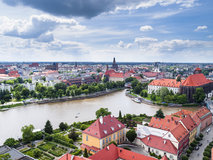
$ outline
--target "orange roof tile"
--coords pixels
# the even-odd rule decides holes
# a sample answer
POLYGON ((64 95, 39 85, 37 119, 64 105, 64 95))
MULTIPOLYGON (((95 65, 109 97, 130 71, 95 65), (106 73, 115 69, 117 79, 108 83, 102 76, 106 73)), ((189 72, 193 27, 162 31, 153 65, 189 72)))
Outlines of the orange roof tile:
POLYGON ((170 87, 179 88, 181 84, 181 82, 177 82, 176 79, 161 79, 157 80, 153 80, 149 85, 158 86, 170 87))
POLYGON ((78 156, 76 156, 66 153, 68 154, 63 155, 59 160, 71 160, 71 157, 73 157, 73 159, 72 160, 92 160, 90 159, 78 156))
POLYGON ((184 86, 199 86, 213 82, 213 81, 212 81, 208 79, 206 79, 206 77, 201 73, 199 74, 194 74, 189 76, 182 84, 184 86))

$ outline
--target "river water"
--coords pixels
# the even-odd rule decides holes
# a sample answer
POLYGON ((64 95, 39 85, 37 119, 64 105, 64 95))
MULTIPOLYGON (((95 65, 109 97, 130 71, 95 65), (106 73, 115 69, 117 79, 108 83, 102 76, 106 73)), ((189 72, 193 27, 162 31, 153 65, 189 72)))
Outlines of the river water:
MULTIPOLYGON (((139 114, 144 113, 148 115, 154 115, 156 111, 161 107, 164 113, 164 114, 168 114, 173 113, 177 111, 182 108, 163 107, 148 105, 143 103, 139 104, 132 101, 129 97, 125 96, 125 90, 103 96, 95 98, 80 100, 71 101, 54 103, 40 104, 32 104, 25 106, 20 106, 9 110, 4 112, 0 112, 0 145, 8 138, 12 137, 15 138, 21 137, 21 127, 25 125, 33 124, 36 129, 40 129, 44 128, 44 126, 47 120, 50 120, 54 128, 58 128, 59 122, 67 122, 69 125, 76 121, 85 121, 95 119, 95 111, 102 107, 107 108, 111 111, 113 115, 118 116, 119 110, 121 110, 122 114, 130 113, 131 114, 139 114), (75 116, 78 115, 78 118, 75 116)), ((187 107, 187 109, 192 110, 196 110, 199 108, 193 107, 187 107)))

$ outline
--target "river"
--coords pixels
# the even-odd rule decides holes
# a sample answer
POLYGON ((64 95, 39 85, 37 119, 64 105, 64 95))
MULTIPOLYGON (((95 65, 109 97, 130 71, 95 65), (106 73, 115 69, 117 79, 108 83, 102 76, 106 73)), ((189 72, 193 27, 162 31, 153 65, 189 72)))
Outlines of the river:
MULTIPOLYGON (((148 105, 143 103, 139 104, 132 101, 129 97, 125 96, 125 90, 112 93, 111 94, 95 98, 80 100, 71 101, 54 103, 40 104, 32 104, 25 106, 20 106, 9 110, 4 112, 0 112, 0 145, 8 138, 12 137, 15 138, 21 137, 21 127, 25 125, 33 124, 36 129, 40 129, 44 128, 44 126, 47 120, 50 120, 54 128, 58 128, 59 122, 67 122, 69 125, 76 121, 85 121, 95 119, 95 111, 102 107, 107 108, 111 111, 113 115, 118 116, 119 110, 121 110, 122 114, 130 113, 131 114, 137 114, 144 113, 148 115, 154 115, 156 111, 161 107, 164 113, 165 114, 169 114, 177 111, 182 108, 163 107, 148 105), (78 114, 79 117, 77 118, 74 117, 78 114)), ((188 107, 184 109, 196 110, 199 108, 193 107, 188 107)))

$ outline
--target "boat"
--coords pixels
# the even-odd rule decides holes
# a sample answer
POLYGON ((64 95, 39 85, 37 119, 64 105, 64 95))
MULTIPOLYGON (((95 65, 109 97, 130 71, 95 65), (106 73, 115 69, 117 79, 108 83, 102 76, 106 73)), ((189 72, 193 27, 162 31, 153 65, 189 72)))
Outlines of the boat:
POLYGON ((138 98, 132 98, 133 101, 137 103, 141 103, 141 100, 138 98))

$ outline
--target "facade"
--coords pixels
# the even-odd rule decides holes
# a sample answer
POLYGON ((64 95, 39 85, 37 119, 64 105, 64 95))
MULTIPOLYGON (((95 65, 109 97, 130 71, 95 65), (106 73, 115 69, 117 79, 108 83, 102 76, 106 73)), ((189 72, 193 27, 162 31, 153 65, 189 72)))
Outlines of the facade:
POLYGON ((126 127, 113 116, 111 115, 107 115, 109 116, 101 117, 94 122, 93 124, 82 132, 82 142, 81 149, 83 150, 86 148, 92 154, 106 147, 111 141, 115 141, 118 145, 126 140, 126 127))
POLYGON ((181 82, 178 82, 174 79, 160 79, 158 80, 153 80, 148 86, 148 93, 151 94, 152 92, 156 92, 155 93, 163 87, 169 88, 167 89, 170 91, 172 90, 174 94, 176 94, 180 92, 180 88, 181 82))

